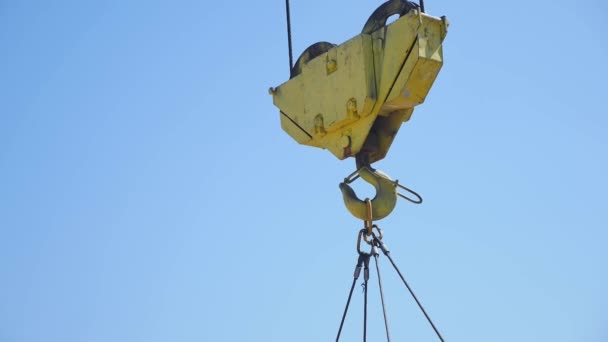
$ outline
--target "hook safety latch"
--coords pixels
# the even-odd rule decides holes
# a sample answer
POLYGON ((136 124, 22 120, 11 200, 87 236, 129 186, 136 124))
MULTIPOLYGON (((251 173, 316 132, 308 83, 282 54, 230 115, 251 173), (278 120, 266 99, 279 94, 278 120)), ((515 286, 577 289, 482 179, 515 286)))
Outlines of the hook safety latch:
POLYGON ((351 214, 362 220, 368 220, 368 206, 366 203, 368 199, 362 200, 358 198, 354 190, 348 185, 360 176, 364 180, 376 188, 376 196, 371 200, 372 216, 372 220, 379 220, 389 215, 393 210, 396 204, 397 198, 396 182, 392 180, 385 174, 368 166, 364 166, 345 179, 339 186, 342 193, 345 205, 351 214))

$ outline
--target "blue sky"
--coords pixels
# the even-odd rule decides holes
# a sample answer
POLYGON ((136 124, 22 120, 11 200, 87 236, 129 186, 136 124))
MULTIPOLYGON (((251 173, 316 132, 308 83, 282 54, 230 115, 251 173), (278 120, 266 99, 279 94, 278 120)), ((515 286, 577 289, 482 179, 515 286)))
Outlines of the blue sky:
MULTIPOLYGON (((361 225, 343 206, 337 184, 354 169, 354 160, 338 161, 329 152, 298 145, 280 129, 278 112, 266 90, 289 78, 283 2, 121 1, 0 1, 0 342, 77 341, 298 341, 334 340, 356 260, 355 237, 361 225)), ((607 207, 608 179, 608 114, 605 108, 608 50, 605 34, 608 6, 599 0, 574 2, 541 0, 528 3, 426 0, 428 13, 447 16, 452 24, 444 45, 445 64, 426 101, 403 126, 386 159, 376 166, 422 194, 426 202, 418 207, 401 201, 393 215, 379 222, 394 257, 447 341, 608 341, 607 207)), ((291 1, 295 56, 312 43, 323 40, 340 43, 357 34, 380 1, 291 1)), ((437 340, 385 259, 381 262, 394 341, 433 341, 437 340)), ((357 288, 342 340, 361 339, 362 294, 357 288)), ((384 339, 377 286, 370 287, 370 340, 384 339)))

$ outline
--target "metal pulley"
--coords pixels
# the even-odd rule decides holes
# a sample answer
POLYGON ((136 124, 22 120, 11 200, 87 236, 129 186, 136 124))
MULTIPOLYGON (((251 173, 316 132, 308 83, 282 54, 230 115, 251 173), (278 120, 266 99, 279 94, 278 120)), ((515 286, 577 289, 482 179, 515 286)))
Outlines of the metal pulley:
POLYGON ((423 103, 443 63, 442 42, 447 32, 448 23, 445 17, 438 18, 422 13, 416 4, 402 0, 390 0, 379 7, 372 15, 364 26, 362 33, 339 45, 325 42, 316 43, 304 51, 291 70, 290 80, 270 90, 274 103, 280 110, 281 126, 293 139, 302 144, 327 149, 340 160, 362 153, 366 153, 369 164, 384 159, 402 123, 409 120, 415 106, 423 103), (387 25, 387 18, 397 14, 400 18, 387 25))

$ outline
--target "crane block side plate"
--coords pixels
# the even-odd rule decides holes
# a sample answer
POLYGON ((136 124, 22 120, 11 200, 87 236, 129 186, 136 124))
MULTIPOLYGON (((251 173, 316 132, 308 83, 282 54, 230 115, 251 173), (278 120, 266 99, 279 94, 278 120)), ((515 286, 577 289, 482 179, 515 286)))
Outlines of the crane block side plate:
MULTIPOLYGON (((340 159, 348 157, 351 153, 336 152, 335 146, 345 145, 349 138, 343 138, 346 127, 371 114, 376 100, 376 94, 371 36, 367 35, 358 35, 352 39, 318 56, 302 66, 302 72, 277 88, 274 95, 274 103, 286 117, 281 117, 283 129, 298 142, 309 145, 329 149, 340 159)), ((346 152, 355 150, 352 144, 346 147, 346 152)), ((356 133, 361 137, 361 132, 356 133)))

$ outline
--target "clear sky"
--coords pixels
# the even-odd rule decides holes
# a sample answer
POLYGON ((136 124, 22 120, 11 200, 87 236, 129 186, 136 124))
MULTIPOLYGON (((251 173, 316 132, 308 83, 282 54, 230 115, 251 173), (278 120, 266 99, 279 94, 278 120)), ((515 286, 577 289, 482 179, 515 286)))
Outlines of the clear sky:
MULTIPOLYGON (((220 341, 333 341, 356 263, 355 238, 361 224, 344 209, 337 183, 354 169, 354 160, 339 161, 326 151, 296 144, 280 129, 279 114, 266 90, 287 80, 288 64, 283 1, 0 1, 0 342, 220 341)), ((450 18, 451 26, 444 45, 445 64, 426 101, 400 131, 387 157, 376 166, 421 193, 426 201, 419 207, 401 201, 392 216, 379 222, 393 255, 447 341, 608 341, 608 200, 607 37, 608 5, 603 1, 425 1, 428 13, 450 18)), ((380 1, 292 1, 294 52, 297 56, 310 44, 323 40, 340 43, 357 34, 380 1)), ((437 341, 435 336, 385 259, 381 260, 393 341, 437 341)), ((362 291, 357 286, 342 341, 361 340, 362 291)), ((369 341, 384 341, 378 292, 373 275, 370 290, 369 341)))

